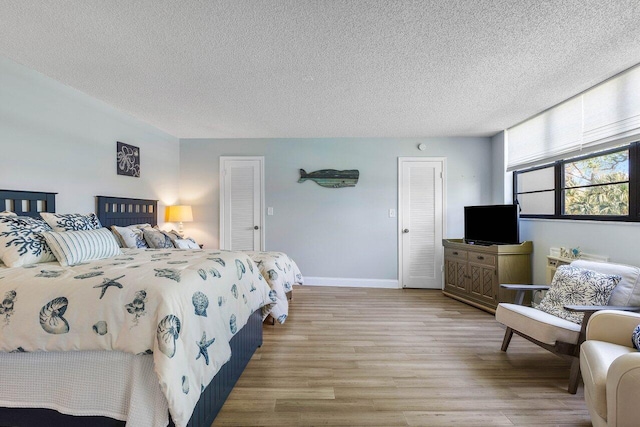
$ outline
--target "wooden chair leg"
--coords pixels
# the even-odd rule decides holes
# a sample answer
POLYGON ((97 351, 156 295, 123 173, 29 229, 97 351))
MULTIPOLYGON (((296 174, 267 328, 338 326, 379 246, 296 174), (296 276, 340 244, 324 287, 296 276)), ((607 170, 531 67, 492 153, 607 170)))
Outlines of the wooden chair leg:
POLYGON ((568 391, 571 394, 576 394, 578 386, 581 376, 580 365, 580 361, 579 357, 575 357, 572 362, 570 372, 568 391))
POLYGON ((513 329, 509 327, 507 327, 504 336, 502 345, 501 350, 506 352, 507 349, 510 343, 511 339, 513 335, 513 329))

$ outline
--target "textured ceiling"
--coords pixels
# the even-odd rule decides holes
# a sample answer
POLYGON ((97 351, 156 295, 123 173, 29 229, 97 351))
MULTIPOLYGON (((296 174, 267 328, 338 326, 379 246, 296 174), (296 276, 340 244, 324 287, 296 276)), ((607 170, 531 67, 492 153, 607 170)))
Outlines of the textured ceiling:
POLYGON ((1 0, 0 5, 0 54, 101 100, 179 138, 370 137, 489 136, 547 108, 631 66, 640 62, 640 2, 636 0, 425 0, 421 1, 323 0, 268 1, 264 0, 1 0))

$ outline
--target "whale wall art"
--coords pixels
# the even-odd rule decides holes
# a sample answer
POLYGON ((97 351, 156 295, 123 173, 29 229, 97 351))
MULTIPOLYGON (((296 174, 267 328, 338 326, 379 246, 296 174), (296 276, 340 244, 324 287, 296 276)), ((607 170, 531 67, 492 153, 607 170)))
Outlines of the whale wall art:
POLYGON ((347 170, 341 171, 333 169, 328 169, 320 170, 308 173, 303 169, 300 169, 300 177, 298 181, 300 183, 310 180, 315 182, 322 187, 332 188, 353 187, 357 184, 359 177, 359 170, 347 170))

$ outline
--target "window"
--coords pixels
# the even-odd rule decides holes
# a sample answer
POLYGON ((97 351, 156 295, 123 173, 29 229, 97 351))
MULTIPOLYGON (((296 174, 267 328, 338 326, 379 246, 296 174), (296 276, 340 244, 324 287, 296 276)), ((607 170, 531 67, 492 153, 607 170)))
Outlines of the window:
POLYGON ((514 172, 514 198, 521 206, 521 217, 538 217, 568 219, 611 220, 622 221, 640 221, 637 191, 640 186, 640 178, 637 165, 640 157, 640 143, 636 142, 625 146, 583 156, 556 161, 555 163, 514 172))

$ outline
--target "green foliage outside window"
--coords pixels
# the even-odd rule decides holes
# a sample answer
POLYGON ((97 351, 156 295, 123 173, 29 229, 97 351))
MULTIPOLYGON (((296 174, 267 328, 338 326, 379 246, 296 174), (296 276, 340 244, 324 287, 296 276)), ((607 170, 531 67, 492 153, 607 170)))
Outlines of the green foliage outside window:
POLYGON ((626 150, 597 157, 566 163, 564 170, 565 183, 564 198, 565 205, 564 210, 564 215, 629 215, 629 152, 626 150))

